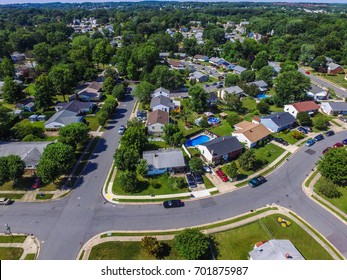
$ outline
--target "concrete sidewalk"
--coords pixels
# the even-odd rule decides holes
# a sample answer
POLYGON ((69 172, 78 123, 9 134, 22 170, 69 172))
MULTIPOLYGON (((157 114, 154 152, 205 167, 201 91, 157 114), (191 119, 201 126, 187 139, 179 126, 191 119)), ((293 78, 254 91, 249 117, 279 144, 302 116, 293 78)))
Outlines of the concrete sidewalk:
MULTIPOLYGON (((34 254, 36 259, 39 253, 40 248, 40 244, 36 237, 32 236, 27 236, 23 243, 0 243, 0 247, 6 247, 11 248, 9 247, 18 248, 22 248, 23 250, 23 252, 20 258, 20 260, 24 260, 28 254, 34 254)), ((22 236, 22 234, 13 234, 13 236, 22 236)), ((1 236, 12 236, 7 234, 6 235, 2 234, 1 234, 1 236)))
MULTIPOLYGON (((207 234, 211 234, 221 232, 243 226, 253 222, 270 215, 275 214, 283 215, 287 216, 301 227, 305 231, 315 239, 334 259, 339 259, 339 258, 330 247, 317 236, 310 228, 305 225, 294 216, 290 214, 291 210, 274 204, 270 207, 277 207, 279 210, 270 210, 256 215, 236 222, 213 228, 202 230, 203 233, 207 234)), ((111 235, 113 233, 111 232, 102 233, 92 238, 83 245, 80 251, 77 256, 77 260, 81 259, 84 260, 88 260, 91 252, 92 248, 97 245, 106 242, 118 241, 133 242, 139 242, 147 235, 129 236, 114 236, 100 237, 103 235, 107 234, 111 235)), ((171 235, 154 235, 159 240, 171 240, 176 236, 173 234, 171 235)), ((215 222, 208 225, 216 224, 244 216, 249 213, 246 213, 227 220, 215 222)), ((180 231, 185 228, 181 228, 179 229, 159 231, 161 232, 180 231)), ((329 241, 325 239, 334 249, 336 249, 329 241)), ((122 234, 127 233, 135 233, 129 231, 127 232, 122 232, 122 234)), ((270 206, 269 206, 256 210, 261 210, 270 206)), ((200 225, 199 227, 208 226, 206 225, 200 225)), ((155 231, 146 231, 149 232, 157 232, 155 231)), ((142 232, 135 232, 140 234, 142 232)))

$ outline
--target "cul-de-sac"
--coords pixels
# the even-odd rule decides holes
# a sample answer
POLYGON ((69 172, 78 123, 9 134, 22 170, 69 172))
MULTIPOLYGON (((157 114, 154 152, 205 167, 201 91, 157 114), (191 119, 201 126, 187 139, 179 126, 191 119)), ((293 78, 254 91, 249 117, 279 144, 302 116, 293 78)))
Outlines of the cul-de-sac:
POLYGON ((347 4, 317 3, 275 2, 176 2, 172 1, 61 3, 0 4, 0 260, 345 260, 347 256, 347 4))

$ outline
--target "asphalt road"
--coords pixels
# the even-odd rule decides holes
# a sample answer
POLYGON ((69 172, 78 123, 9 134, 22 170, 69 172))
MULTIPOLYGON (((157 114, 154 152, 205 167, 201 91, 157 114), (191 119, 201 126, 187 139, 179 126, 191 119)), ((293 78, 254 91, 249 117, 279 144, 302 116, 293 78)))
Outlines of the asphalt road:
MULTIPOLYGON (((311 148, 304 147, 295 154, 281 167, 267 177, 268 182, 254 189, 247 187, 227 194, 195 201, 187 202, 185 207, 177 209, 164 209, 161 204, 143 205, 118 205, 106 203, 101 194, 101 190, 112 162, 112 157, 119 140, 118 129, 121 124, 125 124, 130 115, 134 100, 129 96, 127 100, 121 103, 108 130, 107 130, 86 167, 76 188, 71 195, 61 200, 43 203, 18 203, 0 208, 0 225, 9 224, 13 232, 26 233, 31 233, 37 236, 41 242, 41 248, 39 259, 75 259, 82 244, 98 233, 111 230, 140 230, 171 229, 198 225, 229 218, 272 203, 276 203, 293 210, 306 220, 327 238, 347 257, 347 226, 304 195, 300 185, 321 155, 321 151, 327 146, 347 137, 347 130, 315 144, 311 148)), ((2 226, 4 232, 6 227, 2 226)))
POLYGON ((309 77, 313 83, 319 86, 327 88, 332 88, 338 96, 343 97, 343 98, 347 97, 347 90, 346 90, 331 83, 321 79, 321 78, 312 74, 306 74, 306 70, 302 68, 299 68, 299 71, 309 77))

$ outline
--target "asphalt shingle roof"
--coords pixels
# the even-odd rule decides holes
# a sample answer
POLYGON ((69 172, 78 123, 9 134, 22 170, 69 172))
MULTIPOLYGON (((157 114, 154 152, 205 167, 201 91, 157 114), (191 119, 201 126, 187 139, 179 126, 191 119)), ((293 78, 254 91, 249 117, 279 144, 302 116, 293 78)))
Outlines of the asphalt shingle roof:
POLYGON ((179 149, 158 149, 160 150, 149 151, 143 152, 143 159, 147 160, 148 165, 158 169, 161 168, 173 168, 184 167, 185 165, 184 157, 182 151, 179 149))
POLYGON ((296 120, 290 113, 286 112, 279 112, 260 118, 263 119, 270 119, 279 127, 287 126, 288 125, 292 124, 297 121, 296 120))
POLYGON ((239 150, 243 148, 242 144, 239 141, 236 137, 232 136, 226 136, 222 137, 219 137, 199 145, 204 146, 210 151, 211 155, 213 150, 213 156, 219 156, 239 150))
POLYGON ((165 96, 161 95, 160 96, 154 97, 151 100, 150 106, 151 108, 155 107, 159 105, 162 105, 170 108, 174 108, 175 106, 175 105, 171 99, 165 96))

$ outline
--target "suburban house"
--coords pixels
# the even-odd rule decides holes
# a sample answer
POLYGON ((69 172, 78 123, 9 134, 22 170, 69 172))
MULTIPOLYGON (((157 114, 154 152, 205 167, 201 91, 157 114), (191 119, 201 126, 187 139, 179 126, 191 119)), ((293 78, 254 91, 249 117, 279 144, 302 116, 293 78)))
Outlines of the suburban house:
POLYGON ((194 56, 194 60, 198 61, 207 62, 209 61, 209 57, 204 55, 200 55, 198 54, 194 56))
POLYGON ((229 94, 235 94, 239 96, 243 96, 244 94, 243 90, 238 86, 234 86, 226 88, 225 88, 218 91, 218 97, 222 99, 225 99, 226 95, 229 94))
POLYGON ((206 82, 208 82, 209 78, 209 76, 198 71, 196 71, 188 75, 190 76, 189 79, 194 80, 197 82, 201 83, 206 82))
POLYGON ((347 115, 347 102, 322 102, 321 105, 321 110, 325 113, 329 115, 339 115, 339 114, 343 115, 347 115))
POLYGON ((187 54, 185 53, 176 53, 172 54, 175 55, 173 56, 181 59, 185 59, 187 56, 187 54))
POLYGON ((253 123, 247 121, 243 121, 234 125, 235 131, 231 134, 234 136, 241 142, 246 143, 246 146, 249 148, 255 147, 261 141, 266 139, 271 133, 263 124, 259 124, 253 123))
POLYGON ((301 112, 306 112, 311 116, 317 113, 320 107, 313 101, 302 101, 304 102, 299 102, 291 104, 285 105, 284 106, 284 111, 289 113, 296 118, 298 113, 301 112))
POLYGON ((204 143, 196 146, 199 150, 204 159, 209 163, 219 163, 222 159, 226 161, 230 159, 234 159, 240 155, 243 149, 242 145, 236 137, 232 136, 225 136, 223 137, 219 137, 204 143))
POLYGON ((229 62, 224 60, 222 63, 221 65, 220 63, 220 67, 226 70, 233 70, 235 68, 235 64, 233 64, 229 62))
POLYGON ((19 62, 25 60, 26 58, 25 54, 23 53, 21 53, 15 52, 11 54, 11 60, 16 63, 17 62, 19 62))
POLYGON ((247 70, 247 69, 241 66, 237 66, 239 65, 235 66, 233 70, 234 72, 234 74, 241 74, 243 72, 247 70))
POLYGON ((270 61, 269 60, 268 65, 272 67, 274 71, 274 75, 277 76, 280 72, 281 70, 280 63, 272 61, 270 61))
POLYGON ((168 171, 177 172, 184 172, 185 168, 185 163, 183 153, 180 149, 158 149, 160 150, 148 151, 143 152, 143 159, 147 160, 148 168, 147 175, 157 175, 162 174, 168 171))
POLYGON ((311 98, 316 101, 323 100, 328 100, 329 98, 329 91, 325 90, 320 87, 317 86, 313 84, 312 83, 308 92, 307 91, 307 96, 311 98))
POLYGON ((261 241, 255 245, 253 250, 249 252, 249 259, 252 260, 304 260, 304 258, 301 254, 291 242, 290 240, 281 240, 273 239, 268 241, 261 241))
POLYGON ((102 83, 94 81, 94 82, 86 84, 85 83, 86 88, 85 88, 79 92, 78 93, 78 97, 80 100, 87 101, 100 101, 103 95, 102 92, 102 83))
POLYGON ((264 93, 268 91, 268 85, 265 81, 261 80, 257 81, 256 81, 248 83, 248 85, 253 85, 253 84, 257 86, 259 90, 259 93, 264 93))
POLYGON ((163 132, 164 125, 169 123, 169 113, 161 110, 157 110, 155 111, 149 112, 146 125, 149 134, 154 134, 156 135, 163 134, 164 130, 163 132))
POLYGON ((156 97, 154 97, 151 99, 150 108, 153 110, 151 111, 160 110, 167 112, 168 112, 174 109, 176 106, 172 99, 162 95, 156 97))
POLYGON ((332 62, 328 64, 327 73, 328 74, 333 74, 335 75, 339 73, 343 73, 344 71, 343 67, 340 65, 332 62))
POLYGON ((160 95, 168 97, 170 96, 170 90, 168 90, 162 87, 161 87, 157 89, 156 89, 151 96, 153 99, 153 97, 162 96, 160 95))
POLYGON ((181 70, 185 69, 185 64, 180 61, 176 60, 169 60, 167 61, 169 65, 172 69, 181 70))
POLYGON ((169 52, 160 52, 159 54, 159 58, 168 58, 169 56, 169 52))
MULTIPOLYGON (((292 115, 287 112, 277 112, 270 115, 262 117, 259 118, 260 123, 267 127, 271 132, 276 132, 283 131, 283 130, 291 128, 296 122, 296 120, 292 115)), ((253 123, 257 123, 257 122, 254 117, 253 119, 253 123)))
POLYGON ((44 149, 53 142, 2 142, 0 145, 0 157, 12 155, 18 155, 25 163, 25 175, 30 176, 35 175, 36 169, 44 149))
POLYGON ((217 105, 218 101, 218 97, 216 93, 214 92, 208 92, 209 96, 207 102, 208 100, 209 105, 217 105))
POLYGON ((50 130, 57 130, 67 125, 72 123, 83 122, 84 118, 84 115, 92 110, 94 105, 92 102, 83 102, 75 100, 68 103, 58 103, 55 107, 56 112, 51 118, 46 121, 45 125, 45 129, 50 130))
POLYGON ((217 57, 211 57, 209 60, 210 63, 215 65, 217 66, 221 65, 224 61, 224 59, 217 57))
POLYGON ((30 102, 26 104, 21 108, 25 111, 28 112, 34 112, 36 111, 36 107, 34 102, 30 102))
POLYGON ((28 118, 31 123, 36 122, 38 119, 38 115, 36 114, 32 114, 34 115, 29 116, 29 118, 28 118))

